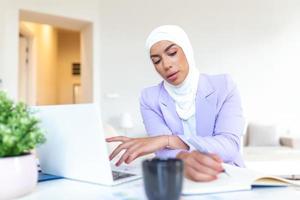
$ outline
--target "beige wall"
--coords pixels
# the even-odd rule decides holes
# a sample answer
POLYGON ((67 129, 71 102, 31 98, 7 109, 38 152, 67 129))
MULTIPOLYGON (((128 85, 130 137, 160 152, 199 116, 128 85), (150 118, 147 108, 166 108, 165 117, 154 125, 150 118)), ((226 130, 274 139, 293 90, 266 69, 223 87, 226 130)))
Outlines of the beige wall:
POLYGON ((79 32, 57 29, 52 26, 28 22, 20 22, 33 34, 34 57, 33 66, 36 72, 35 76, 36 78, 36 104, 39 105, 64 104, 69 104, 73 103, 73 84, 80 84, 80 76, 72 76, 72 63, 76 62, 80 62, 80 34, 79 32))
POLYGON ((80 64, 80 33, 78 32, 62 30, 58 30, 58 75, 57 73, 58 80, 58 104, 68 104, 73 103, 73 84, 80 84, 80 76, 72 76, 72 63, 76 62, 80 64))
MULTIPOLYGON (((94 25, 90 25, 81 30, 81 35, 80 39, 81 51, 81 64, 82 68, 81 79, 81 92, 82 90, 80 101, 82 103, 88 103, 92 102, 92 99, 97 99, 100 97, 97 97, 100 91, 100 90, 96 88, 100 88, 99 72, 98 70, 100 66, 96 67, 93 62, 95 58, 93 51, 98 47, 101 45, 97 45, 100 43, 97 39, 93 33, 97 27, 93 26, 94 25)), ((96 56, 96 57, 100 57, 101 56, 96 56)))
POLYGON ((29 31, 33 34, 34 56, 35 61, 33 61, 36 73, 36 105, 42 105, 57 104, 58 100, 57 87, 57 30, 51 26, 47 25, 39 24, 28 22, 23 22, 23 25, 27 27, 29 31))

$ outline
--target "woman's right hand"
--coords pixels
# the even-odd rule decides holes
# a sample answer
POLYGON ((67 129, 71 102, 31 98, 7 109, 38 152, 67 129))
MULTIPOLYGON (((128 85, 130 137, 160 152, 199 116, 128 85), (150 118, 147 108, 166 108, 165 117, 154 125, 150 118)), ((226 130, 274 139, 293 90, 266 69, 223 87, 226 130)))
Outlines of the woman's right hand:
POLYGON ((124 162, 127 164, 131 163, 132 161, 141 156, 149 154, 164 148, 167 146, 168 142, 168 136, 159 136, 151 137, 137 138, 133 138, 122 136, 118 136, 114 137, 108 138, 105 140, 108 142, 121 142, 121 144, 116 148, 114 150, 109 157, 111 161, 113 159, 117 156, 117 155, 121 153, 122 155, 118 162, 117 161, 116 166, 120 165, 124 162), (120 152, 125 149, 125 152, 120 152))
POLYGON ((222 161, 219 156, 212 154, 204 154, 197 151, 187 152, 181 151, 183 152, 178 153, 176 157, 184 161, 184 175, 188 178, 194 181, 211 181, 217 179, 217 175, 225 170, 223 168, 221 164, 223 162, 222 161))

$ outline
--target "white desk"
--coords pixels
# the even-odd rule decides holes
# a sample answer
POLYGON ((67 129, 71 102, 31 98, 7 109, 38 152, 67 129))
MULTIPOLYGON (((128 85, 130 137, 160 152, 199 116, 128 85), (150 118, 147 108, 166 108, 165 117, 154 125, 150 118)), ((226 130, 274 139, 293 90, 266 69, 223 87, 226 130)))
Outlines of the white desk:
MULTIPOLYGON (((107 187, 94 184, 87 183, 75 181, 64 179, 59 179, 61 180, 56 180, 39 183, 37 187, 34 192, 20 199, 23 200, 54 200, 67 199, 74 200, 78 199, 91 200, 146 200, 142 183, 142 179, 117 186, 111 187, 107 187)), ((277 200, 281 199, 286 200, 300 200, 300 188, 288 187, 282 187, 280 188, 256 188, 249 191, 244 191, 225 193, 221 193, 209 195, 189 196, 182 196, 180 200, 189 200, 204 199, 213 200, 226 199, 230 200, 235 199, 241 200, 240 199, 246 200, 250 199, 277 200)))
MULTIPOLYGON (((20 199, 21 200, 75 200, 79 199, 88 200, 147 200, 144 191, 142 179, 112 187, 102 186, 100 185, 64 179, 50 181, 42 182, 38 184, 34 192, 20 199)), ((300 188, 290 187, 281 187, 279 188, 256 188, 249 191, 242 191, 205 195, 189 196, 182 196, 180 200, 200 200, 198 199, 217 200, 221 199, 236 200, 260 199, 267 200, 300 200, 300 188)), ((122 170, 138 174, 142 173, 140 168, 143 158, 135 160, 128 168, 125 164, 118 168, 122 170)))

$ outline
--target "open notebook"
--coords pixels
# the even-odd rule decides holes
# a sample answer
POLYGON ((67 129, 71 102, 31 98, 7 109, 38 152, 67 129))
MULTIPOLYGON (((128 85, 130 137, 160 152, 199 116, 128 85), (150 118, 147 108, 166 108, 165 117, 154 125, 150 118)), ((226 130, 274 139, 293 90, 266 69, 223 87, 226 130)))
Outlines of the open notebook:
POLYGON ((183 189, 182 195, 204 194, 222 192, 236 191, 243 190, 251 190, 252 186, 267 186, 265 187, 274 186, 286 186, 291 185, 300 186, 300 182, 290 180, 274 176, 267 176, 260 173, 257 173, 248 169, 244 168, 235 167, 227 164, 224 164, 223 166, 226 172, 220 174, 217 180, 209 182, 195 182, 184 178, 183 189))

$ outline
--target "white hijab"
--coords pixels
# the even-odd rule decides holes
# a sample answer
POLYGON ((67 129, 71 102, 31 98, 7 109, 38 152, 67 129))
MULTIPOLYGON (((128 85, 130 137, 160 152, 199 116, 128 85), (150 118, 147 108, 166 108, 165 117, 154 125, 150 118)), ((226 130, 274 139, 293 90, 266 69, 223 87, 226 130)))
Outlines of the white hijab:
POLYGON ((165 25, 157 28, 152 31, 148 37, 146 43, 146 47, 148 51, 148 55, 150 55, 150 50, 153 45, 158 42, 163 40, 167 40, 173 42, 182 48, 182 49, 185 54, 187 61, 189 65, 189 71, 187 76, 185 80, 181 84, 176 86, 171 84, 164 80, 164 87, 175 102, 176 110, 178 114, 181 119, 186 120, 193 116, 195 113, 195 100, 198 86, 199 72, 195 66, 195 62, 193 52, 193 50, 188 37, 182 28, 178 26, 172 25, 165 25))

